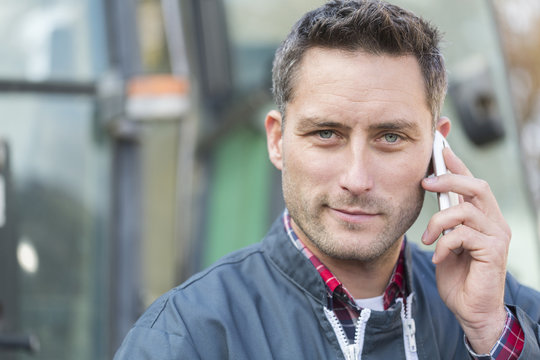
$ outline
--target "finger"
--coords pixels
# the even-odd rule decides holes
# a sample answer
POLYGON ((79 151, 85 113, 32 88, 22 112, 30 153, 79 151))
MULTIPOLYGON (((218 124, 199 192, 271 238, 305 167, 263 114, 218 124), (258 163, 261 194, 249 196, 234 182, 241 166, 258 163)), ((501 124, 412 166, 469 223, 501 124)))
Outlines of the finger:
POLYGON ((427 245, 433 244, 439 237, 443 233, 447 230, 456 228, 460 225, 464 225, 480 232, 490 235, 495 235, 500 229, 498 225, 472 204, 466 202, 438 212, 432 216, 422 237, 422 242, 427 245))
POLYGON ((433 263, 437 264, 442 262, 449 256, 453 253, 454 256, 458 256, 463 253, 464 247, 464 241, 468 235, 469 237, 471 232, 478 233, 472 229, 465 229, 465 227, 459 227, 453 231, 442 236, 437 243, 435 249, 432 259, 433 263))
POLYGON ((452 173, 466 176, 473 177, 472 173, 470 171, 461 159, 455 154, 451 148, 448 147, 443 149, 443 156, 447 169, 452 173))
POLYGON ((444 148, 443 153, 447 167, 453 174, 448 174, 437 177, 427 178, 423 180, 422 185, 426 190, 436 192, 452 192, 457 193, 462 201, 471 203, 478 208, 494 221, 500 225, 500 229, 507 235, 510 236, 511 232, 510 228, 503 216, 496 199, 488 183, 481 179, 474 178, 469 170, 466 166, 455 154, 450 148, 444 148))
POLYGON ((466 226, 460 226, 449 233, 441 237, 437 243, 432 260, 436 264, 441 263, 450 256, 460 256, 455 252, 465 250, 474 258, 479 261, 490 262, 494 262, 504 264, 506 260, 506 255, 508 250, 509 242, 503 237, 490 236, 466 226))
MULTIPOLYGON (((451 249, 452 252, 457 255, 460 255, 463 251, 464 250, 462 246, 459 246, 461 247, 455 249, 451 249)), ((443 236, 448 234, 456 228, 452 228, 450 229, 446 229, 442 232, 443 236)), ((460 226, 459 224, 458 226, 460 226)))
POLYGON ((422 183, 423 188, 428 191, 443 193, 446 192, 453 192, 458 194, 462 197, 464 202, 469 202, 490 216, 494 217, 498 220, 502 220, 502 215, 495 197, 492 192, 488 183, 483 180, 463 175, 453 174, 446 174, 437 177, 425 178, 422 183))

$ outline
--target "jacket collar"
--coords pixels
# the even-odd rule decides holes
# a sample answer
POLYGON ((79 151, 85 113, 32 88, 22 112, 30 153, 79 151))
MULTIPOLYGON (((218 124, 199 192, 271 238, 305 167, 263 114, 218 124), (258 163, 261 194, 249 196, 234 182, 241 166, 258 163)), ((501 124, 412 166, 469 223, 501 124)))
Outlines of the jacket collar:
POLYGON ((265 253, 273 264, 274 263, 279 270, 294 283, 320 303, 326 305, 327 292, 326 287, 320 276, 309 260, 299 251, 289 239, 282 222, 280 215, 272 225, 262 244, 265 253))

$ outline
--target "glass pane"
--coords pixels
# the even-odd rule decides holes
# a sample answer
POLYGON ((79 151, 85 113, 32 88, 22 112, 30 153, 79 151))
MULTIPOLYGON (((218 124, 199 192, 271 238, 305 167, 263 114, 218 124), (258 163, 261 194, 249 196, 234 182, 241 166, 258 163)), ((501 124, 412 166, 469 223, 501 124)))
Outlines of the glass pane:
POLYGON ((276 47, 285 37, 294 23, 303 13, 324 3, 324 0, 299 0, 295 1, 281 0, 269 1, 230 0, 225 1, 227 17, 228 29, 231 40, 233 72, 236 90, 246 92, 256 88, 271 89, 271 71, 273 58, 276 47))
POLYGON ((51 80, 77 80, 82 81, 91 79, 103 70, 104 64, 103 58, 105 29, 100 1, 86 0, 82 1, 62 0, 3 0, 0 9, 0 43, 2 44, 0 52, 0 78, 14 78, 34 81, 51 80))
POLYGON ((507 59, 512 95, 516 110, 523 151, 526 157, 525 166, 528 176, 528 183, 532 190, 534 203, 538 212, 540 208, 540 148, 538 139, 540 135, 540 9, 540 2, 533 0, 522 0, 509 2, 497 0, 494 4, 501 30, 502 45, 507 59))
POLYGON ((91 97, 12 95, 1 95, 0 100, 3 115, 0 136, 8 141, 11 152, 12 174, 18 218, 18 267, 13 275, 19 282, 19 329, 8 329, 37 334, 43 347, 38 359, 98 359, 107 357, 108 303, 107 249, 109 242, 109 217, 110 151, 108 143, 99 137, 94 118, 94 103, 91 97))
POLYGON ((143 299, 145 306, 149 306, 157 297, 176 285, 177 259, 183 245, 177 235, 177 214, 176 210, 177 192, 178 180, 177 176, 179 124, 177 122, 157 120, 153 122, 142 123, 140 127, 141 158, 143 193, 144 215, 141 220, 143 230, 141 243, 143 283, 143 299))
POLYGON ((138 0, 137 4, 138 38, 141 49, 142 64, 145 73, 169 73, 171 70, 166 41, 161 4, 161 0, 138 0))

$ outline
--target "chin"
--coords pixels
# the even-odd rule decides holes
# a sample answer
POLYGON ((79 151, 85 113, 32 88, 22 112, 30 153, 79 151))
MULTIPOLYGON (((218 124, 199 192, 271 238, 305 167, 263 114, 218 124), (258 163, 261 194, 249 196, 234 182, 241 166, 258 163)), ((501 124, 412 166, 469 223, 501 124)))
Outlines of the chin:
POLYGON ((322 253, 329 257, 340 260, 367 262, 372 262, 392 252, 400 238, 393 240, 379 240, 375 241, 367 239, 375 239, 381 236, 380 235, 372 234, 368 235, 366 234, 361 237, 365 239, 341 239, 343 240, 335 239, 332 241, 316 244, 318 243, 313 243, 322 253))

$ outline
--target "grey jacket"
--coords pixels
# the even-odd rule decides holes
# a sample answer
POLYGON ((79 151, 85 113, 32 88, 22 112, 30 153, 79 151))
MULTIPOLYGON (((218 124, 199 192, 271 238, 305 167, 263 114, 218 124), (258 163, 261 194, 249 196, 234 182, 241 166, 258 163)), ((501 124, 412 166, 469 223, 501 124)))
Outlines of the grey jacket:
MULTIPOLYGON (((347 351, 332 326, 332 319, 327 310, 327 290, 318 273, 306 257, 295 248, 285 232, 282 222, 278 218, 262 242, 230 254, 208 269, 192 277, 182 285, 163 295, 150 306, 130 331, 114 359, 220 359, 338 359, 351 358, 374 359, 469 359, 464 341, 463 332, 455 318, 439 297, 431 255, 420 250, 414 244, 408 244, 406 255, 407 268, 412 301, 407 302, 409 309, 403 309, 401 300, 386 311, 370 311, 364 322, 360 321, 362 329, 356 353, 347 351), (406 319, 414 319, 414 330, 406 327, 406 319)), ((540 293, 521 285, 508 274, 505 301, 516 314, 526 334, 525 347, 520 359, 540 359, 540 293)))

